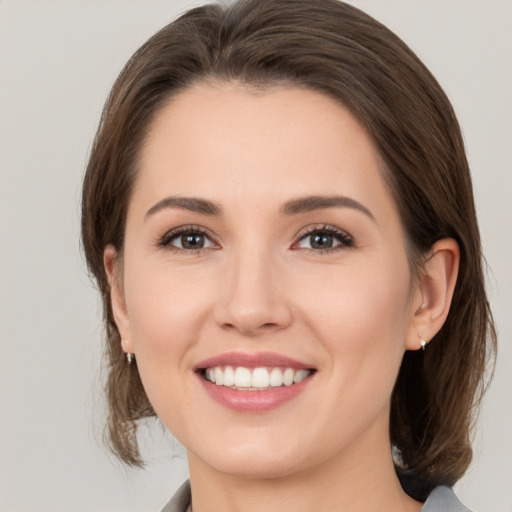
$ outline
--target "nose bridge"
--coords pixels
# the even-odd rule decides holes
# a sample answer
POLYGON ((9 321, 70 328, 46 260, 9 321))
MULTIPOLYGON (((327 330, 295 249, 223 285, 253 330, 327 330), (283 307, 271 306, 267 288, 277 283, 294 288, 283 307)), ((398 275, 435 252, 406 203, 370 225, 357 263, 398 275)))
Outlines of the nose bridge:
POLYGON ((277 290, 272 289, 277 283, 272 279, 273 269, 273 262, 268 250, 261 248, 247 247, 234 256, 231 280, 231 290, 232 300, 235 304, 244 305, 248 309, 255 309, 271 302, 273 293, 277 290))
POLYGON ((233 251, 227 265, 225 283, 226 284, 224 300, 220 308, 218 319, 219 323, 226 327, 234 328, 246 335, 255 335, 263 330, 284 328, 290 322, 290 313, 286 297, 280 283, 280 274, 277 261, 270 249, 262 244, 252 243, 247 243, 233 251))

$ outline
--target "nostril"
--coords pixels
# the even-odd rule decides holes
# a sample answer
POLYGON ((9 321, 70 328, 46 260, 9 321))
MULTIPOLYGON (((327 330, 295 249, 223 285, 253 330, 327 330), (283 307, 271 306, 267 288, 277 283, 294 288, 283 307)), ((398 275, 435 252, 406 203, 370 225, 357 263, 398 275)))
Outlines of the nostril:
POLYGON ((245 336, 250 337, 254 337, 264 332, 268 332, 273 331, 279 329, 279 324, 273 322, 269 322, 261 324, 248 322, 240 322, 236 324, 230 323, 226 323, 223 327, 228 330, 235 330, 245 336))

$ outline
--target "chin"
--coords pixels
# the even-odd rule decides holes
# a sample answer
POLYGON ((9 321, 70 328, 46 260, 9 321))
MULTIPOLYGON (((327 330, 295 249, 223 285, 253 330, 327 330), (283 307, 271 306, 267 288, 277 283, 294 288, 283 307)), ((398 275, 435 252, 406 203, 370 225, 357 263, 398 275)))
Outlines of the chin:
POLYGON ((209 464, 211 468, 218 472, 231 475, 238 478, 255 479, 266 479, 283 478, 295 473, 300 469, 297 464, 297 456, 289 457, 282 454, 278 456, 274 454, 259 453, 252 456, 228 456, 224 455, 221 459, 217 458, 209 464))
POLYGON ((314 444, 301 438, 274 432, 273 436, 268 431, 266 440, 262 440, 261 431, 258 435, 252 436, 248 435, 238 436, 233 435, 221 436, 211 434, 208 439, 216 441, 207 445, 190 446, 189 452, 193 453, 193 457, 217 472, 240 478, 255 479, 284 478, 320 464, 322 460, 328 458, 332 448, 325 454, 323 447, 312 452, 306 450, 305 446, 314 444))

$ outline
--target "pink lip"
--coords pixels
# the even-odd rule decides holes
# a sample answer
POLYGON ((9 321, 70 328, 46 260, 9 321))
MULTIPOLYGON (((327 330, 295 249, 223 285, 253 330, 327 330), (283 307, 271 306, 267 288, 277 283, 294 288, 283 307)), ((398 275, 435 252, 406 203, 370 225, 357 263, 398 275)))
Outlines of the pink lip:
POLYGON ((309 384, 316 372, 312 372, 306 379, 290 386, 282 386, 260 391, 251 391, 239 390, 217 385, 205 379, 201 370, 218 366, 240 366, 248 368, 265 367, 275 367, 299 369, 308 369, 315 370, 312 366, 276 353, 267 352, 254 354, 231 352, 210 358, 200 362, 195 367, 197 377, 211 398, 222 405, 236 412, 251 413, 262 413, 276 408, 295 398, 303 392, 309 384))
POLYGON ((267 367, 280 367, 298 369, 313 369, 312 366, 279 354, 270 352, 254 353, 253 354, 238 352, 228 352, 202 361, 195 366, 195 370, 199 370, 219 366, 239 366, 248 368, 267 367))
POLYGON ((283 386, 261 391, 242 391, 223 386, 219 386, 208 381, 199 374, 196 374, 198 378, 210 397, 222 405, 237 412, 254 413, 260 413, 272 410, 282 405, 296 397, 304 391, 312 379, 312 374, 304 380, 296 384, 289 386, 283 386))

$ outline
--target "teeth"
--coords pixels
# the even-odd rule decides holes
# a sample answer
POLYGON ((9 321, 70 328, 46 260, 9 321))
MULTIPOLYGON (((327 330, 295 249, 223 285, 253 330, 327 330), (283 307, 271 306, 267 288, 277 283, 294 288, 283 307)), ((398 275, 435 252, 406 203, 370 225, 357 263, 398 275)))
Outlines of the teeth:
POLYGON ((294 383, 298 383, 305 379, 309 374, 309 371, 307 370, 299 370, 295 375, 293 381, 294 383))
POLYGON ((268 371, 264 368, 257 368, 253 371, 252 378, 252 387, 257 388, 265 388, 269 387, 270 376, 268 371))
POLYGON ((269 385, 272 387, 278 387, 282 385, 283 383, 283 375, 282 371, 278 368, 273 368, 270 374, 270 380, 269 385))
POLYGON ((293 369, 289 368, 287 368, 284 373, 283 376, 283 381, 284 385, 289 386, 292 384, 293 384, 294 378, 295 373, 293 369))
POLYGON ((223 384, 225 386, 233 386, 235 383, 235 373, 232 367, 229 366, 224 369, 223 384))
MULTIPOLYGON (((235 387, 251 387, 251 373, 249 369, 242 367, 238 367, 235 371, 235 387)), ((216 370, 217 372, 217 367, 216 370)))
POLYGON ((304 369, 297 370, 292 368, 281 368, 275 367, 270 369, 263 367, 251 369, 243 367, 235 367, 228 366, 224 367, 207 368, 204 375, 206 379, 215 384, 221 386, 233 387, 238 389, 242 388, 260 390, 274 387, 287 386, 301 382, 310 375, 311 371, 304 369))

